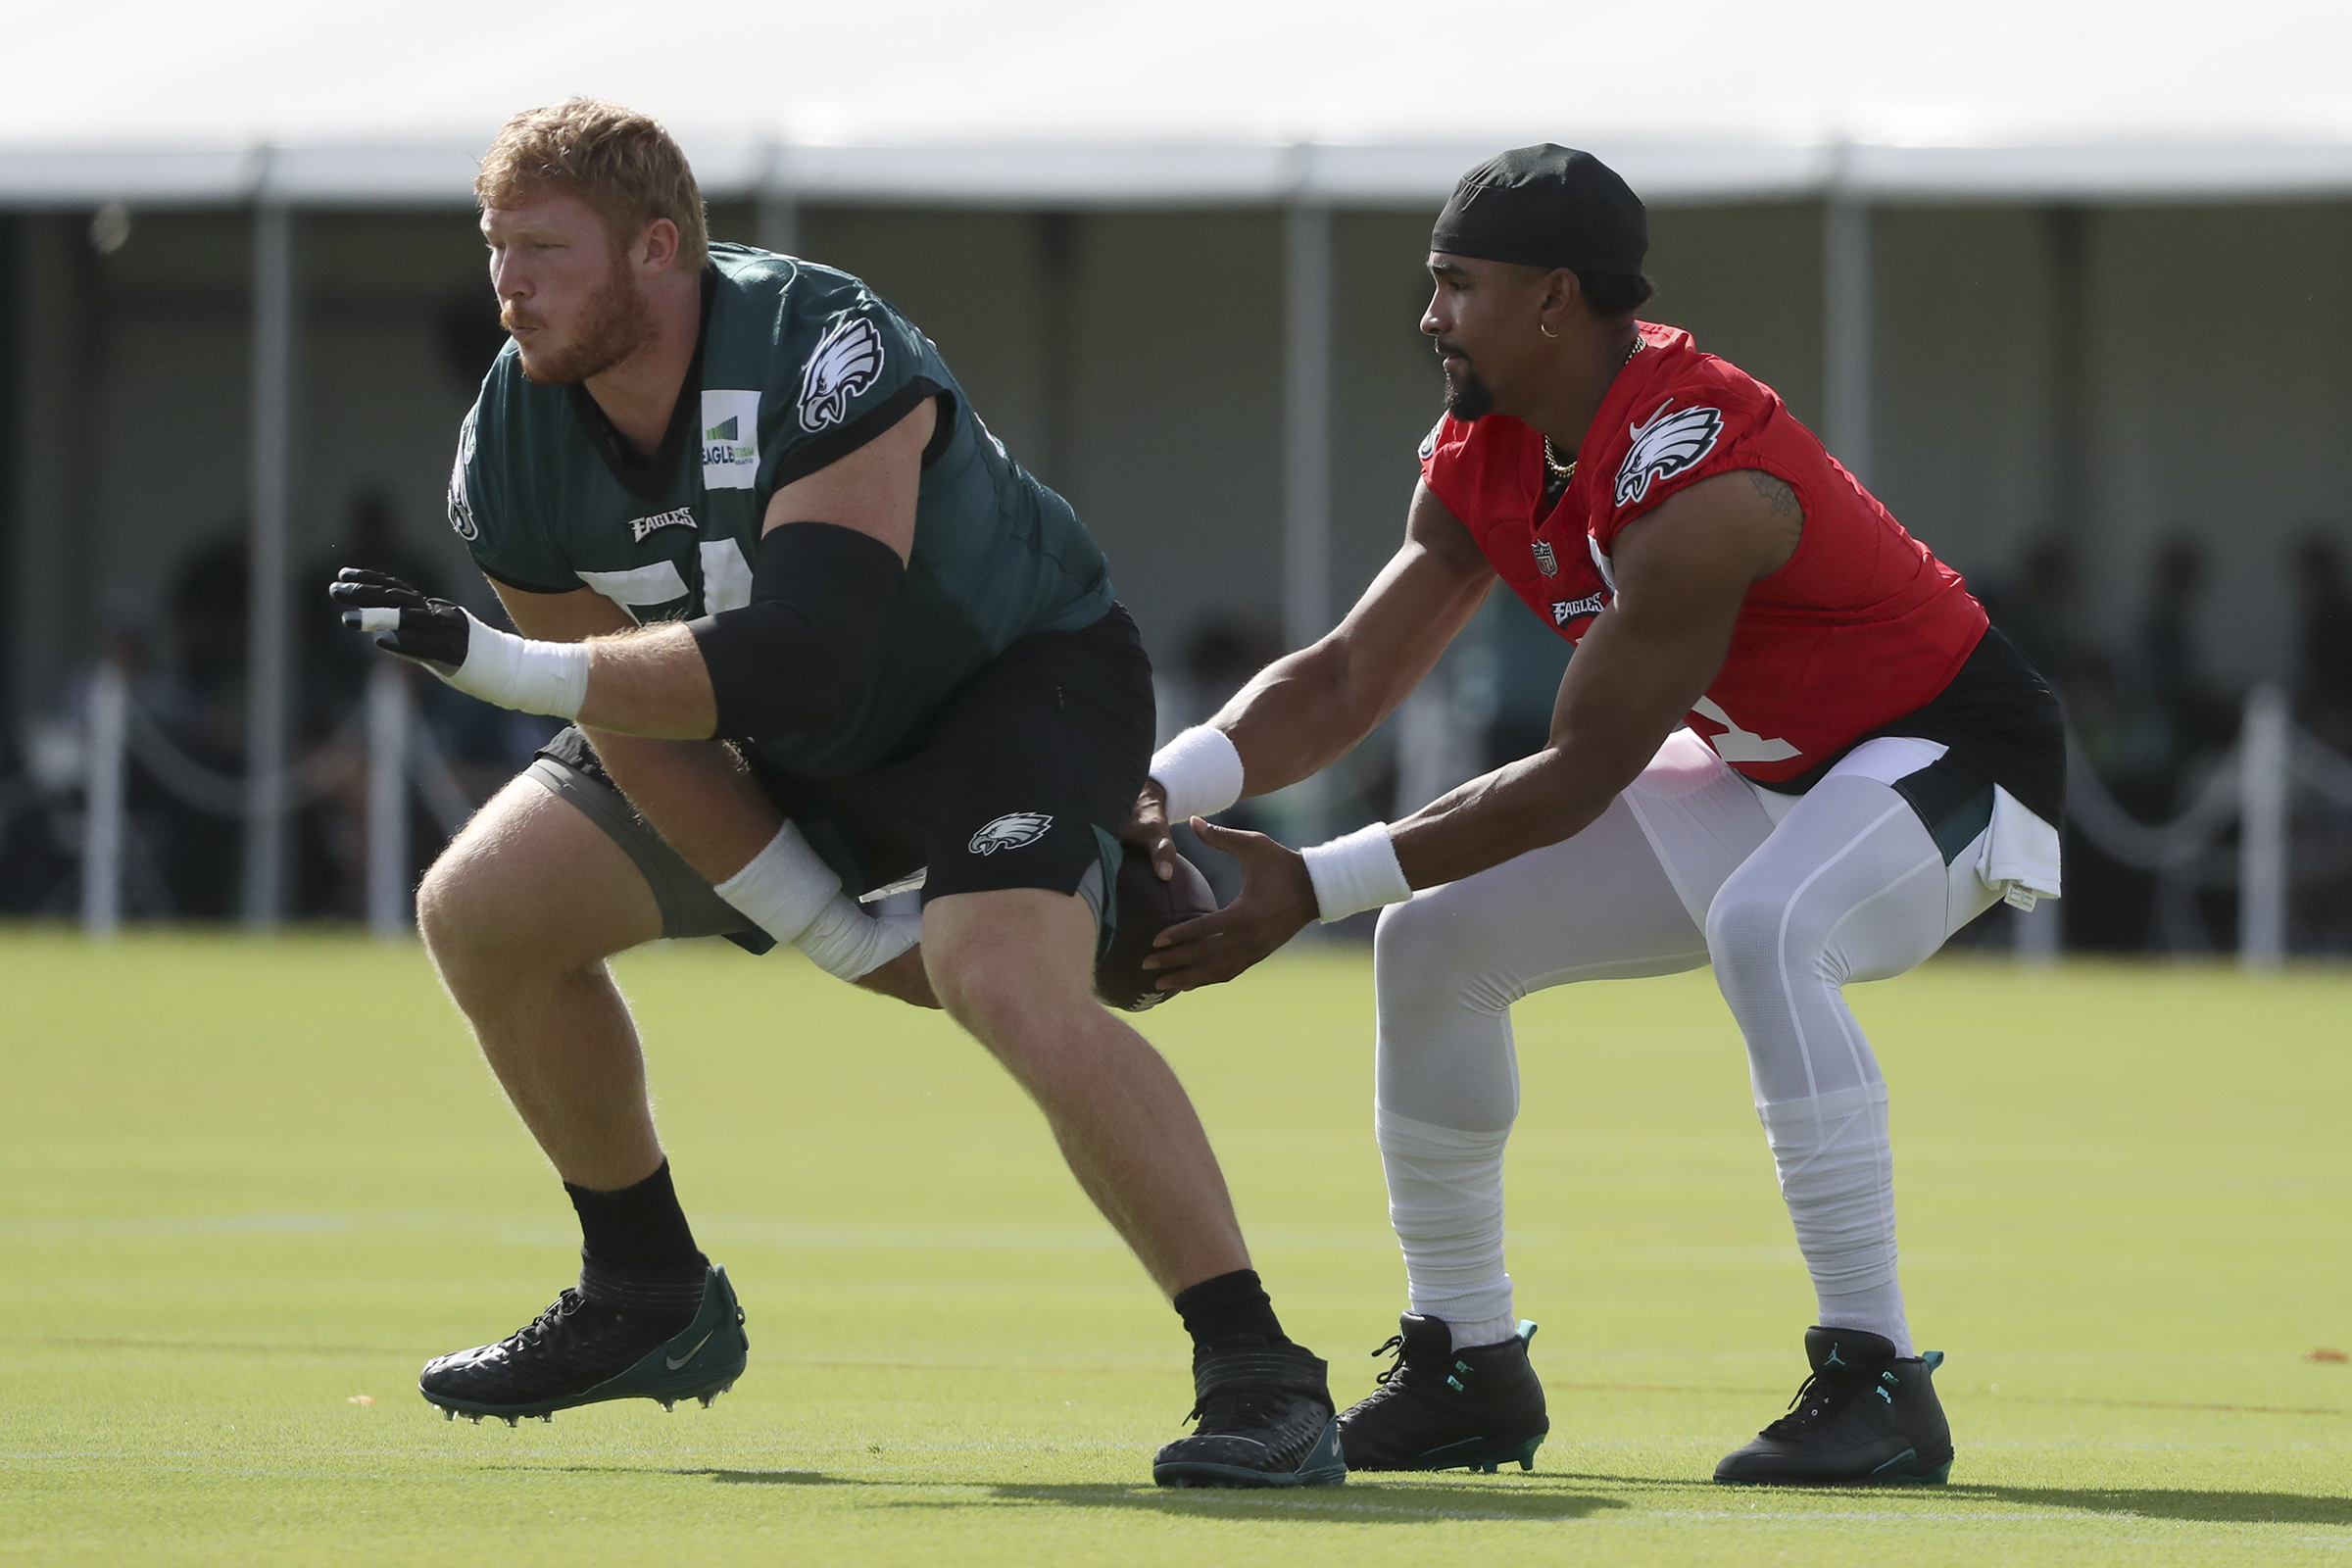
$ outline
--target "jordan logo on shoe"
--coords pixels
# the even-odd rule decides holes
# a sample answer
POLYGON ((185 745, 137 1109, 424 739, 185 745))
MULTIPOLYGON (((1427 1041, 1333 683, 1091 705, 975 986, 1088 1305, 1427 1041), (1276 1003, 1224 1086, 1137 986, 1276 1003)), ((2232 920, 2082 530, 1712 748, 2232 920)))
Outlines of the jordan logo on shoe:
POLYGON ((1838 1354, 1838 1347, 1837 1342, 1833 1342, 1831 1348, 1823 1364, 1827 1366, 1843 1366, 1847 1365, 1838 1354))
POLYGON ((715 1329, 709 1333, 682 1356, 670 1357, 665 1355, 664 1359, 667 1369, 675 1371, 684 1366, 708 1342, 714 1335, 715 1329))

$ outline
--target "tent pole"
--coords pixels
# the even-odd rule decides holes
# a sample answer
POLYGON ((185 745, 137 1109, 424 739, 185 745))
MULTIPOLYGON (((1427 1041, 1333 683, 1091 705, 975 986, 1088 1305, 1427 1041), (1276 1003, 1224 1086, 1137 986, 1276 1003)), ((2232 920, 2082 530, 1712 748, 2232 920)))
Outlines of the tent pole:
POLYGON ((2086 415, 2087 281, 2086 270, 2089 213, 2080 205, 2059 205, 2048 210, 2045 220, 2052 310, 2044 343, 2050 368, 2048 432, 2050 457, 2048 512, 2043 528, 2061 539, 2080 539, 2088 523, 2090 465, 2085 455, 2089 424, 2086 415))
POLYGON ((1825 240, 1824 436, 1833 455, 1863 484, 1871 482, 1873 376, 1873 218, 1869 206, 1858 196, 1833 188, 1827 203, 1825 240))
POLYGON ((94 443, 87 432, 96 425, 89 409, 96 332, 95 268, 79 224, 65 216, 24 215, 14 220, 21 245, 16 293, 4 303, 19 315, 12 326, 18 358, 11 398, 15 422, 14 523, 6 565, 7 658, 13 690, 7 706, 19 720, 46 711, 60 699, 72 667, 94 647, 99 606, 91 585, 101 579, 98 525, 84 474, 94 443))
POLYGON ((245 831, 242 901, 244 923, 252 930, 269 930, 281 922, 287 875, 288 732, 290 678, 289 534, 294 308, 293 219, 287 207, 265 191, 256 210, 252 366, 245 831))
POLYGON ((757 194, 755 206, 756 243, 760 249, 784 255, 798 255, 800 244, 800 205, 792 190, 764 182, 757 194))
POLYGON ((779 254, 799 256, 801 241, 801 209, 798 191, 790 175, 788 144, 776 143, 767 147, 761 175, 754 194, 755 243, 761 249, 779 254))
MULTIPOLYGON (((1300 198, 1288 207, 1285 217, 1285 372, 1283 537, 1283 630, 1286 647, 1296 650, 1316 641, 1330 626, 1331 453, 1333 414, 1333 257, 1330 207, 1300 198)), ((1325 797, 1317 779, 1300 786, 1297 831, 1306 843, 1324 836, 1325 797)))

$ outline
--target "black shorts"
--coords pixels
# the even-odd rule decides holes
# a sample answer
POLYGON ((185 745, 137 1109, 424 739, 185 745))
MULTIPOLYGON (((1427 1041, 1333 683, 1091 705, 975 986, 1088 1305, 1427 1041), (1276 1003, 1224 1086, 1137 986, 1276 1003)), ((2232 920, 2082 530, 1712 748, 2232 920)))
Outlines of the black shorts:
MULTIPOLYGON (((1925 707, 1855 739, 1850 745, 1796 778, 1775 782, 1754 781, 1761 787, 1791 796, 1806 793, 1853 747, 1880 736, 1908 736, 1939 742, 1948 749, 1937 769, 1968 774, 1989 802, 1989 786, 1995 783, 2054 827, 2061 823, 2066 790, 2067 760, 2064 719, 2059 701, 2044 678, 1999 631, 1989 627, 1944 689, 1925 707)), ((1914 800, 1932 832, 1940 831, 1925 806, 1914 800)))
MULTIPOLYGON (((854 895, 870 895, 920 875, 923 901, 954 894, 1027 887, 1081 896, 1095 911, 1103 942, 1114 920, 1120 831, 1146 779, 1156 725, 1152 671, 1135 624, 1123 607, 1079 631, 1036 633, 1014 644, 981 670, 904 755, 871 772, 836 779, 809 778, 773 767, 747 749, 754 776, 854 895)), ((539 755, 612 787, 586 739, 575 727, 559 734, 539 755)))

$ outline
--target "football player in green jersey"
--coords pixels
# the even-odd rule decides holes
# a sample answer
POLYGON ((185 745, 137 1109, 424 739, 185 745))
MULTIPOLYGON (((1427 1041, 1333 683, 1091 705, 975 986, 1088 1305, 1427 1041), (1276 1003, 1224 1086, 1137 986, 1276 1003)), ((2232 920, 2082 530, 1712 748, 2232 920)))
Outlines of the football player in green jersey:
POLYGON ((505 1341, 433 1360, 419 1386, 445 1412, 521 1418, 602 1398, 712 1396, 745 1363, 741 1314, 723 1275, 696 1248, 654 1128, 638 1040, 603 960, 660 935, 724 934, 753 949, 794 941, 835 973, 950 1010, 1036 1100, 1078 1179, 1175 1304, 1193 1338, 1198 1430, 1158 1454, 1153 1475, 1166 1485, 1292 1486, 1343 1480, 1324 1363, 1285 1336, 1250 1262, 1207 1138, 1165 1060, 1092 996, 1093 962, 1113 908, 1120 831, 1143 781, 1153 732, 1150 669, 1098 548, 1066 503, 1024 472, 984 426, 931 342, 857 278, 802 261, 707 241, 701 199, 682 153, 658 123, 615 105, 578 100, 514 117, 486 155, 477 190, 503 318, 512 335, 462 432, 450 513, 523 635, 502 633, 389 577, 346 570, 332 589, 353 624, 486 701, 576 720, 453 842, 419 890, 419 920, 433 959, 513 1102, 564 1182, 583 1224, 583 1273, 540 1318, 505 1341), (921 873, 920 943, 853 901, 921 873))

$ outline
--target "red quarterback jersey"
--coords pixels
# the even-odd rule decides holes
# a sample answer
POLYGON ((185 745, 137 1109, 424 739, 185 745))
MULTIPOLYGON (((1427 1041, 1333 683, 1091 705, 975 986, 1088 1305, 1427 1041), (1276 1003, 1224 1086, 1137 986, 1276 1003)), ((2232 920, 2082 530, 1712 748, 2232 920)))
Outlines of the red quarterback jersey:
POLYGON ((1431 489, 1469 529, 1499 575, 1559 634, 1576 643, 1614 595, 1611 550, 1624 527, 1688 485, 1721 472, 1751 468, 1773 474, 1793 489, 1804 514, 1803 536, 1789 561, 1746 592, 1726 661, 1687 721, 1733 767, 1763 784, 1793 780, 1832 760, 1859 739, 1928 705, 1948 685, 1984 635, 1988 617, 1958 575, 1907 533, 1767 387, 1726 362, 1698 351, 1687 331, 1642 321, 1642 348, 1620 369, 1580 446, 1572 479, 1547 511, 1543 437, 1515 418, 1443 419, 1422 448, 1422 472, 1431 489))

